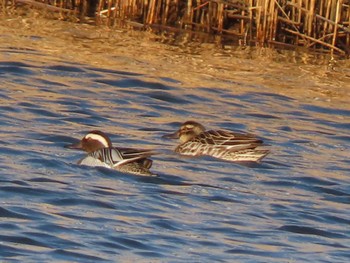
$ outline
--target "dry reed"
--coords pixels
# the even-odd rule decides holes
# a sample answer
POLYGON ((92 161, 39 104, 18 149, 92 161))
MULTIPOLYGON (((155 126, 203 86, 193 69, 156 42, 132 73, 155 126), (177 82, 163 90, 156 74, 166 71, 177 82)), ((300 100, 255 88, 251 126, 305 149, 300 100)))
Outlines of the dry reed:
POLYGON ((37 0, 1 0, 3 11, 9 5, 27 4, 39 8, 46 8, 46 10, 59 12, 63 15, 67 13, 74 13, 82 22, 86 16, 94 17, 98 24, 114 25, 123 26, 127 24, 142 27, 172 28, 176 30, 186 29, 222 35, 231 35, 240 38, 242 44, 273 47, 277 45, 282 47, 299 46, 329 50, 332 55, 336 52, 340 54, 350 54, 350 0, 344 0, 204 0, 54 0, 37 0))

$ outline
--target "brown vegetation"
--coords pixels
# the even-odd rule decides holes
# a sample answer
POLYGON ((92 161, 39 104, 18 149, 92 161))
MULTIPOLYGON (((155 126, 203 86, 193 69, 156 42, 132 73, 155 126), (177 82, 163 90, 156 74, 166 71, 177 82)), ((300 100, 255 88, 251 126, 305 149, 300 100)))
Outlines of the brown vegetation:
POLYGON ((63 0, 0 0, 4 11, 9 6, 24 4, 59 12, 63 15, 74 14, 81 22, 87 17, 95 18, 96 23, 111 26, 116 25, 121 26, 130 25, 143 28, 152 27, 175 30, 186 30, 197 31, 227 36, 234 36, 238 38, 241 45, 251 45, 272 47, 276 46, 289 47, 302 46, 308 48, 322 49, 343 55, 350 55, 350 0, 344 0, 203 0, 63 0))

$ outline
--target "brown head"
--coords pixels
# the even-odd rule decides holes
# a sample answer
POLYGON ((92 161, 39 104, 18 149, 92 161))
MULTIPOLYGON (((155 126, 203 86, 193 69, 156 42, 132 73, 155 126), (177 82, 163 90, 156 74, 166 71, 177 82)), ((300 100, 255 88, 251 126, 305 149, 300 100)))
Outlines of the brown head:
POLYGON ((205 130, 204 126, 197 122, 193 121, 186 121, 180 126, 179 130, 172 134, 169 134, 162 137, 167 138, 173 139, 176 138, 178 138, 182 144, 190 140, 201 133, 205 131, 205 130))
POLYGON ((80 149, 90 153, 99 149, 110 147, 112 147, 112 145, 111 141, 107 135, 101 131, 95 130, 94 130, 85 135, 81 141, 75 144, 73 144, 65 146, 66 148, 73 149, 80 149))

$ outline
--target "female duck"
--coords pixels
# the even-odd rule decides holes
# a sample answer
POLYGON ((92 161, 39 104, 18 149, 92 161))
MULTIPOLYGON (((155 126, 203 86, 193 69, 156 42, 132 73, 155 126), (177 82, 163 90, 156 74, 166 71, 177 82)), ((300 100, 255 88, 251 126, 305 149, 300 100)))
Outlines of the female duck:
POLYGON ((181 142, 174 151, 182 155, 195 156, 208 155, 223 160, 235 162, 258 162, 266 156, 269 152, 268 150, 256 149, 257 147, 262 145, 263 141, 251 135, 222 130, 212 130, 206 131, 203 125, 194 121, 187 121, 181 125, 179 130, 172 134, 163 136, 166 138, 178 138, 181 142))

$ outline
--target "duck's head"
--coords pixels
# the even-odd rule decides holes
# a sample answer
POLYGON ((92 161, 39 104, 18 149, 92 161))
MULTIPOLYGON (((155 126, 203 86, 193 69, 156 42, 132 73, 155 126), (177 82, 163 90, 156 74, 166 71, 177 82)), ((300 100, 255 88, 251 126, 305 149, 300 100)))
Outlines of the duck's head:
POLYGON ((205 130, 204 126, 197 122, 193 121, 187 121, 182 124, 181 125, 179 129, 175 133, 169 134, 162 136, 165 138, 175 139, 179 139, 181 143, 187 142, 196 136, 205 131, 205 130))
POLYGON ((111 141, 107 135, 101 131, 95 130, 94 130, 85 135, 78 143, 65 146, 66 148, 73 149, 79 149, 83 150, 87 152, 91 152, 104 148, 108 147, 112 147, 112 145, 111 141))

